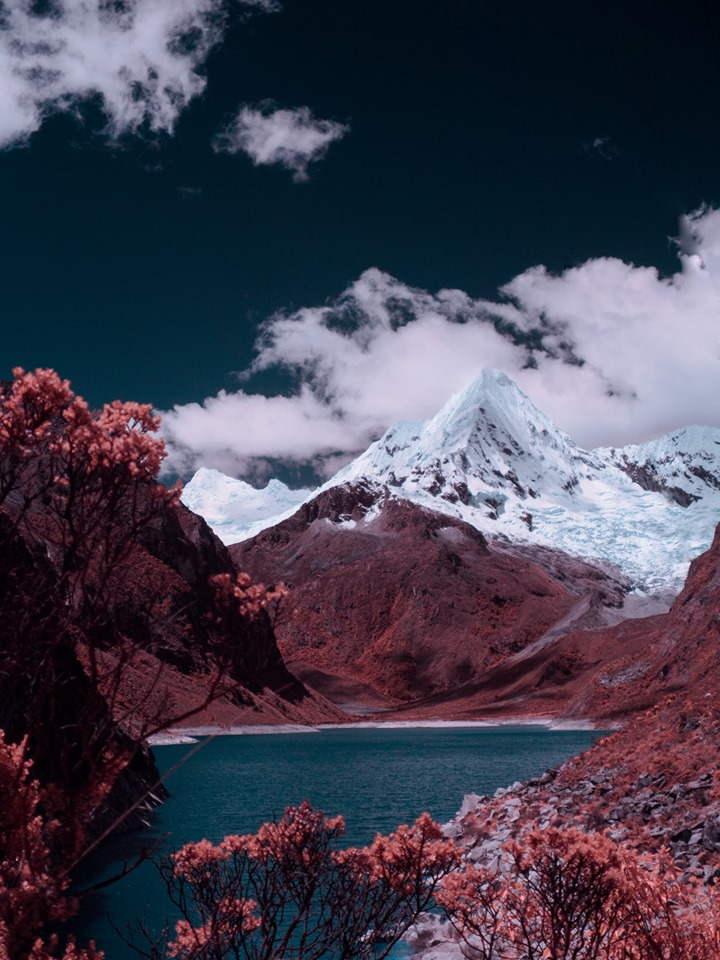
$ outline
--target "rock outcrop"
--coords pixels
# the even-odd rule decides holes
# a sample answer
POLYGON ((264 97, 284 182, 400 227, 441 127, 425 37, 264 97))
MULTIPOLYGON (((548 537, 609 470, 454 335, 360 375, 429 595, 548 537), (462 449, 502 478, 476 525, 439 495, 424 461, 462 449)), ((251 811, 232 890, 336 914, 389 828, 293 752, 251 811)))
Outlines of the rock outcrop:
POLYGON ((95 833, 115 823, 125 828, 145 822, 147 808, 165 796, 151 752, 141 737, 171 720, 200 723, 302 723, 342 718, 332 705, 297 681, 283 663, 267 613, 228 622, 217 617, 213 576, 238 572, 226 550, 203 521, 181 506, 160 508, 127 542, 101 573, 90 564, 75 587, 58 557, 57 527, 39 499, 19 514, 12 502, 0 515, 0 634, 2 641, 2 667, 0 671, 0 725, 11 742, 28 735, 34 774, 69 798, 101 791, 107 758, 113 751, 128 758, 121 774, 115 778, 112 792, 93 813, 95 833))

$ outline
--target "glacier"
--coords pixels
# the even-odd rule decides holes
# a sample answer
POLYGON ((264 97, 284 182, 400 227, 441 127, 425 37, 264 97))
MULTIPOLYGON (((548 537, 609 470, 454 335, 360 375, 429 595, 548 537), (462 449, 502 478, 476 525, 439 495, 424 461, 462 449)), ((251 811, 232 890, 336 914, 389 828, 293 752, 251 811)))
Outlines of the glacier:
POLYGON ((213 471, 198 471, 182 498, 211 525, 227 544, 245 539, 291 515, 301 503, 334 486, 358 482, 377 487, 379 501, 386 495, 407 499, 431 509, 464 520, 490 538, 515 543, 534 543, 559 549, 571 555, 615 565, 630 578, 636 591, 652 595, 670 595, 680 589, 692 559, 708 547, 720 518, 720 428, 690 426, 644 444, 585 451, 558 429, 504 373, 485 370, 466 390, 452 397, 435 417, 422 421, 400 421, 317 491, 293 491, 273 480, 263 492, 213 471))
POLYGON ((253 537, 262 530, 293 514, 300 504, 304 503, 314 495, 314 491, 307 489, 293 490, 277 479, 271 479, 265 488, 258 489, 243 481, 232 478, 217 470, 201 467, 184 487, 181 497, 183 504, 202 517, 226 546, 253 537))

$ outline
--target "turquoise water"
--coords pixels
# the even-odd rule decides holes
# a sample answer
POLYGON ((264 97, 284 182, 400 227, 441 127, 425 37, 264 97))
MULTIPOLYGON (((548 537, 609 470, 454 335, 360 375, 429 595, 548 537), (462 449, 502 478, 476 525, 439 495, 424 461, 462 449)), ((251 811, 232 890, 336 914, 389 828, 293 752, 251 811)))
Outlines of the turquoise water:
MULTIPOLYGON (((254 832, 262 822, 305 799, 332 816, 341 812, 346 819, 348 844, 365 844, 378 832, 388 832, 426 810, 441 823, 455 815, 466 793, 491 794, 499 787, 536 776, 587 748, 598 734, 584 731, 550 731, 535 726, 370 729, 337 728, 316 733, 226 736, 209 740, 168 778, 167 785, 173 796, 155 812, 149 830, 112 839, 85 871, 80 883, 100 879, 134 858, 150 842, 158 841, 160 851, 170 851, 189 841, 204 838, 216 841, 226 834, 254 832)), ((84 900, 79 935, 95 938, 109 960, 130 960, 137 957, 113 928, 146 917, 152 927, 160 929, 169 911, 162 885, 153 866, 147 862, 127 878, 84 900)), ((193 748, 186 746, 168 746, 155 749, 160 771, 168 771, 193 748)))

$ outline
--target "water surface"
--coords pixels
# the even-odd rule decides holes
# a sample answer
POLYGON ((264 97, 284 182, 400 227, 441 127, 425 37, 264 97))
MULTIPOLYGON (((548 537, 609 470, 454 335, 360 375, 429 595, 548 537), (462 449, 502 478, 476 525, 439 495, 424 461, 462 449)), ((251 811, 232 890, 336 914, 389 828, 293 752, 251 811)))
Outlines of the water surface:
MULTIPOLYGON (((442 824, 458 811, 465 793, 491 794, 498 788, 536 776, 587 748, 598 735, 589 731, 551 731, 541 727, 517 726, 489 727, 485 726, 416 728, 335 728, 315 733, 225 736, 209 740, 173 773, 166 782, 172 797, 154 812, 150 829, 111 840, 89 866, 85 879, 103 877, 137 855, 148 842, 159 841, 159 850, 168 852, 191 840, 206 838, 218 842, 225 834, 254 832, 262 822, 305 799, 331 816, 342 812, 347 823, 347 844, 365 844, 378 832, 391 832, 398 824, 411 822, 425 809, 442 824)), ((151 925, 160 928, 169 910, 155 867, 146 862, 128 878, 85 900, 81 921, 81 937, 94 937, 106 953, 107 960, 129 960, 136 957, 113 929, 146 915, 151 925)), ((161 771, 168 771, 193 749, 186 745, 160 746, 155 751, 161 771)))

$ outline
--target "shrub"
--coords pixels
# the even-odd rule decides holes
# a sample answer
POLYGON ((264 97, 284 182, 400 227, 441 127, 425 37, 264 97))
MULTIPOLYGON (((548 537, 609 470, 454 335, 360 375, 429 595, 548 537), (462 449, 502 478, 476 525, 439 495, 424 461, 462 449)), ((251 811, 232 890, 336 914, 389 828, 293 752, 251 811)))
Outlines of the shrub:
POLYGON ((181 960, 218 960, 231 957, 252 960, 332 960, 381 960, 431 902, 439 882, 459 861, 453 842, 443 839, 440 829, 426 813, 410 826, 402 826, 389 836, 378 835, 369 847, 340 849, 339 840, 345 830, 342 818, 326 818, 307 803, 288 808, 279 821, 264 824, 255 835, 229 836, 216 846, 206 841, 188 844, 159 865, 170 897, 183 918, 175 925, 174 938, 167 933, 156 939, 144 930, 146 957, 172 957, 181 960))
POLYGON ((445 879, 436 898, 464 944, 466 956, 479 960, 500 960, 523 957, 527 960, 710 960, 720 955, 720 927, 717 906, 712 896, 695 884, 680 884, 669 858, 648 858, 613 842, 605 833, 587 833, 575 828, 542 830, 534 828, 506 846, 510 864, 502 872, 469 865, 445 879))

